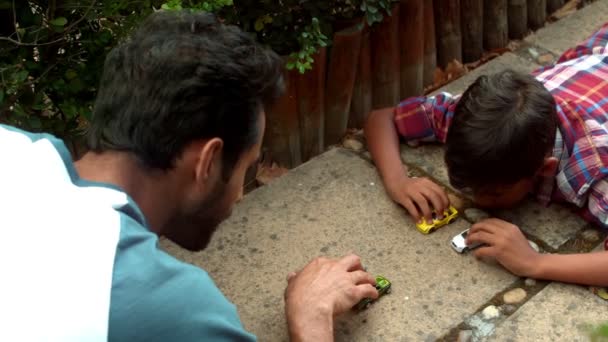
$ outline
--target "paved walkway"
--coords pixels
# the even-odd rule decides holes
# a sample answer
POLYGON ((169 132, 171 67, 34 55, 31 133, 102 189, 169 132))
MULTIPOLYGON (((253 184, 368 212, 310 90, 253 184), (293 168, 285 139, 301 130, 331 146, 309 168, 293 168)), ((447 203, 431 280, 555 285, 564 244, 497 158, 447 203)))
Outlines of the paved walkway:
MULTIPOLYGON (((355 250, 372 273, 384 275, 394 283, 393 291, 362 313, 351 313, 336 324, 336 340, 341 341, 409 341, 460 340, 541 341, 586 341, 584 325, 608 321, 608 304, 593 296, 583 287, 516 278, 498 266, 478 262, 472 256, 455 254, 448 245, 452 236, 469 227, 478 213, 470 209, 455 223, 428 236, 420 234, 404 211, 388 199, 367 152, 336 148, 314 159, 268 185, 249 194, 236 208, 232 218, 220 228, 208 249, 201 253, 188 253, 163 240, 164 246, 177 257, 206 269, 225 293, 237 306, 247 329, 258 335, 261 341, 287 341, 287 334, 283 311, 283 291, 286 285, 285 276, 318 255, 336 257, 355 250)), ((549 52, 556 56, 590 34, 602 23, 608 21, 608 0, 599 0, 571 16, 538 31, 516 53, 507 53, 442 89, 459 93, 479 75, 509 68, 529 71, 536 68, 535 52, 549 52)), ((599 244, 604 235, 559 205, 543 208, 531 201, 514 210, 494 213, 517 224, 545 251, 558 252, 589 251, 599 244)), ((440 146, 426 146, 414 150, 404 147, 403 161, 416 173, 428 175, 448 187, 440 146)), ((469 202, 463 199, 465 210, 469 202)))

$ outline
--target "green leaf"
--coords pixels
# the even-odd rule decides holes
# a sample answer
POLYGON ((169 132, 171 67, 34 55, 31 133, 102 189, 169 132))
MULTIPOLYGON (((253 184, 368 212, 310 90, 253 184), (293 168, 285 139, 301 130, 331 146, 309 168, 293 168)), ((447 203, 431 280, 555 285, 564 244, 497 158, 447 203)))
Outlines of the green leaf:
POLYGON ((265 24, 263 20, 263 17, 258 17, 254 24, 254 29, 258 32, 263 30, 265 24))
POLYGON ((70 69, 66 71, 65 76, 68 80, 71 80, 77 77, 78 75, 78 74, 75 70, 71 69, 70 69))
POLYGON ((5 94, 3 89, 0 89, 0 106, 4 101, 5 94))
POLYGON ((67 23, 68 22, 66 18, 64 17, 57 17, 49 22, 52 26, 61 27, 65 26, 67 23))
POLYGON ((39 117, 32 115, 33 116, 29 116, 27 120, 30 127, 35 129, 39 129, 42 127, 42 123, 39 117))
POLYGON ((378 10, 375 6, 371 6, 371 5, 367 7, 367 11, 371 13, 377 13, 378 11, 378 10))
POLYGON ((28 71, 26 70, 20 70, 15 76, 17 82, 23 82, 27 79, 28 75, 28 71))

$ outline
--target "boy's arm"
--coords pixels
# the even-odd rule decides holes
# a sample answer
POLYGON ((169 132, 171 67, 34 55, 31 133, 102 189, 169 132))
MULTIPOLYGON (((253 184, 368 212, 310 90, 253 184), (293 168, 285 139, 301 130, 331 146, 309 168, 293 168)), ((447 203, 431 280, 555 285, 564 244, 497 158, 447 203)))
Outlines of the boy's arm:
POLYGON ((544 279, 572 283, 601 286, 608 286, 608 252, 603 251, 601 252, 578 254, 541 254, 535 273, 529 276, 539 279, 544 279))
POLYGON ((494 259, 514 274, 525 277, 589 285, 608 286, 608 252, 603 252, 580 254, 540 254, 533 250, 525 237, 518 227, 508 222, 497 219, 486 219, 472 226, 467 237, 467 245, 481 243, 486 245, 479 248, 474 252, 476 257, 494 259))
POLYGON ((424 178, 408 178, 407 173, 407 168, 402 164, 400 156, 399 135, 409 142, 430 141, 440 141, 444 143, 448 125, 451 119, 455 102, 454 98, 448 94, 443 94, 433 98, 422 97, 409 99, 403 102, 396 108, 389 108, 373 111, 370 115, 366 124, 365 131, 369 149, 382 177, 386 190, 393 200, 404 206, 416 221, 423 217, 430 221, 433 209, 442 212, 449 206, 449 200, 443 188, 424 178))

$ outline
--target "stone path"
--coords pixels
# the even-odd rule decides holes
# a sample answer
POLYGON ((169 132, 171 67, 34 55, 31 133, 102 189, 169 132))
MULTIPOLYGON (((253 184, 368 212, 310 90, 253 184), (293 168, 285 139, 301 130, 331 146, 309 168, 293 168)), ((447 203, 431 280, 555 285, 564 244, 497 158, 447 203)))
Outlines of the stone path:
MULTIPOLYGON (((393 282, 393 291, 364 312, 348 314, 336 323, 336 341, 456 341, 460 335, 461 340, 537 341, 586 341, 585 325, 608 321, 608 303, 600 300, 583 287, 517 278, 498 266, 481 263, 469 255, 460 255, 451 250, 449 243, 453 236, 471 225, 464 216, 455 223, 427 236, 420 234, 404 211, 388 199, 367 152, 336 148, 295 169, 270 184, 251 193, 236 207, 233 216, 221 226, 208 249, 200 253, 187 252, 163 240, 162 245, 177 257, 206 269, 228 298, 235 303, 247 329, 258 335, 260 341, 287 341, 287 334, 283 311, 283 294, 287 274, 319 255, 335 257, 354 251, 360 255, 366 267, 374 274, 382 274, 393 282)), ((608 0, 599 0, 569 17, 548 26, 527 39, 520 51, 505 54, 440 90, 459 93, 478 76, 507 68, 530 71, 538 67, 527 57, 531 48, 550 52, 555 56, 587 36, 608 19, 608 0)), ((558 252, 588 251, 596 247, 604 236, 565 208, 557 205, 544 208, 530 201, 515 210, 492 213, 520 225, 527 235, 545 251, 558 252)), ((426 146, 418 149, 403 147, 403 160, 416 174, 429 176, 449 188, 440 146, 426 146)))

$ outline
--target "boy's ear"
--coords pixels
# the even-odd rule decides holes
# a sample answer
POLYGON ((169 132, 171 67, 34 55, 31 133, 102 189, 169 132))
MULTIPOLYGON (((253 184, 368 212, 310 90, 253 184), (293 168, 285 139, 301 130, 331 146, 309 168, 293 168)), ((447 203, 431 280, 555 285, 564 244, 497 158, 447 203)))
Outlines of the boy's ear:
POLYGON ((540 175, 538 176, 546 177, 550 177, 554 176, 557 171, 557 169, 559 162, 557 158, 553 157, 549 157, 545 158, 542 166, 538 173, 540 175))

